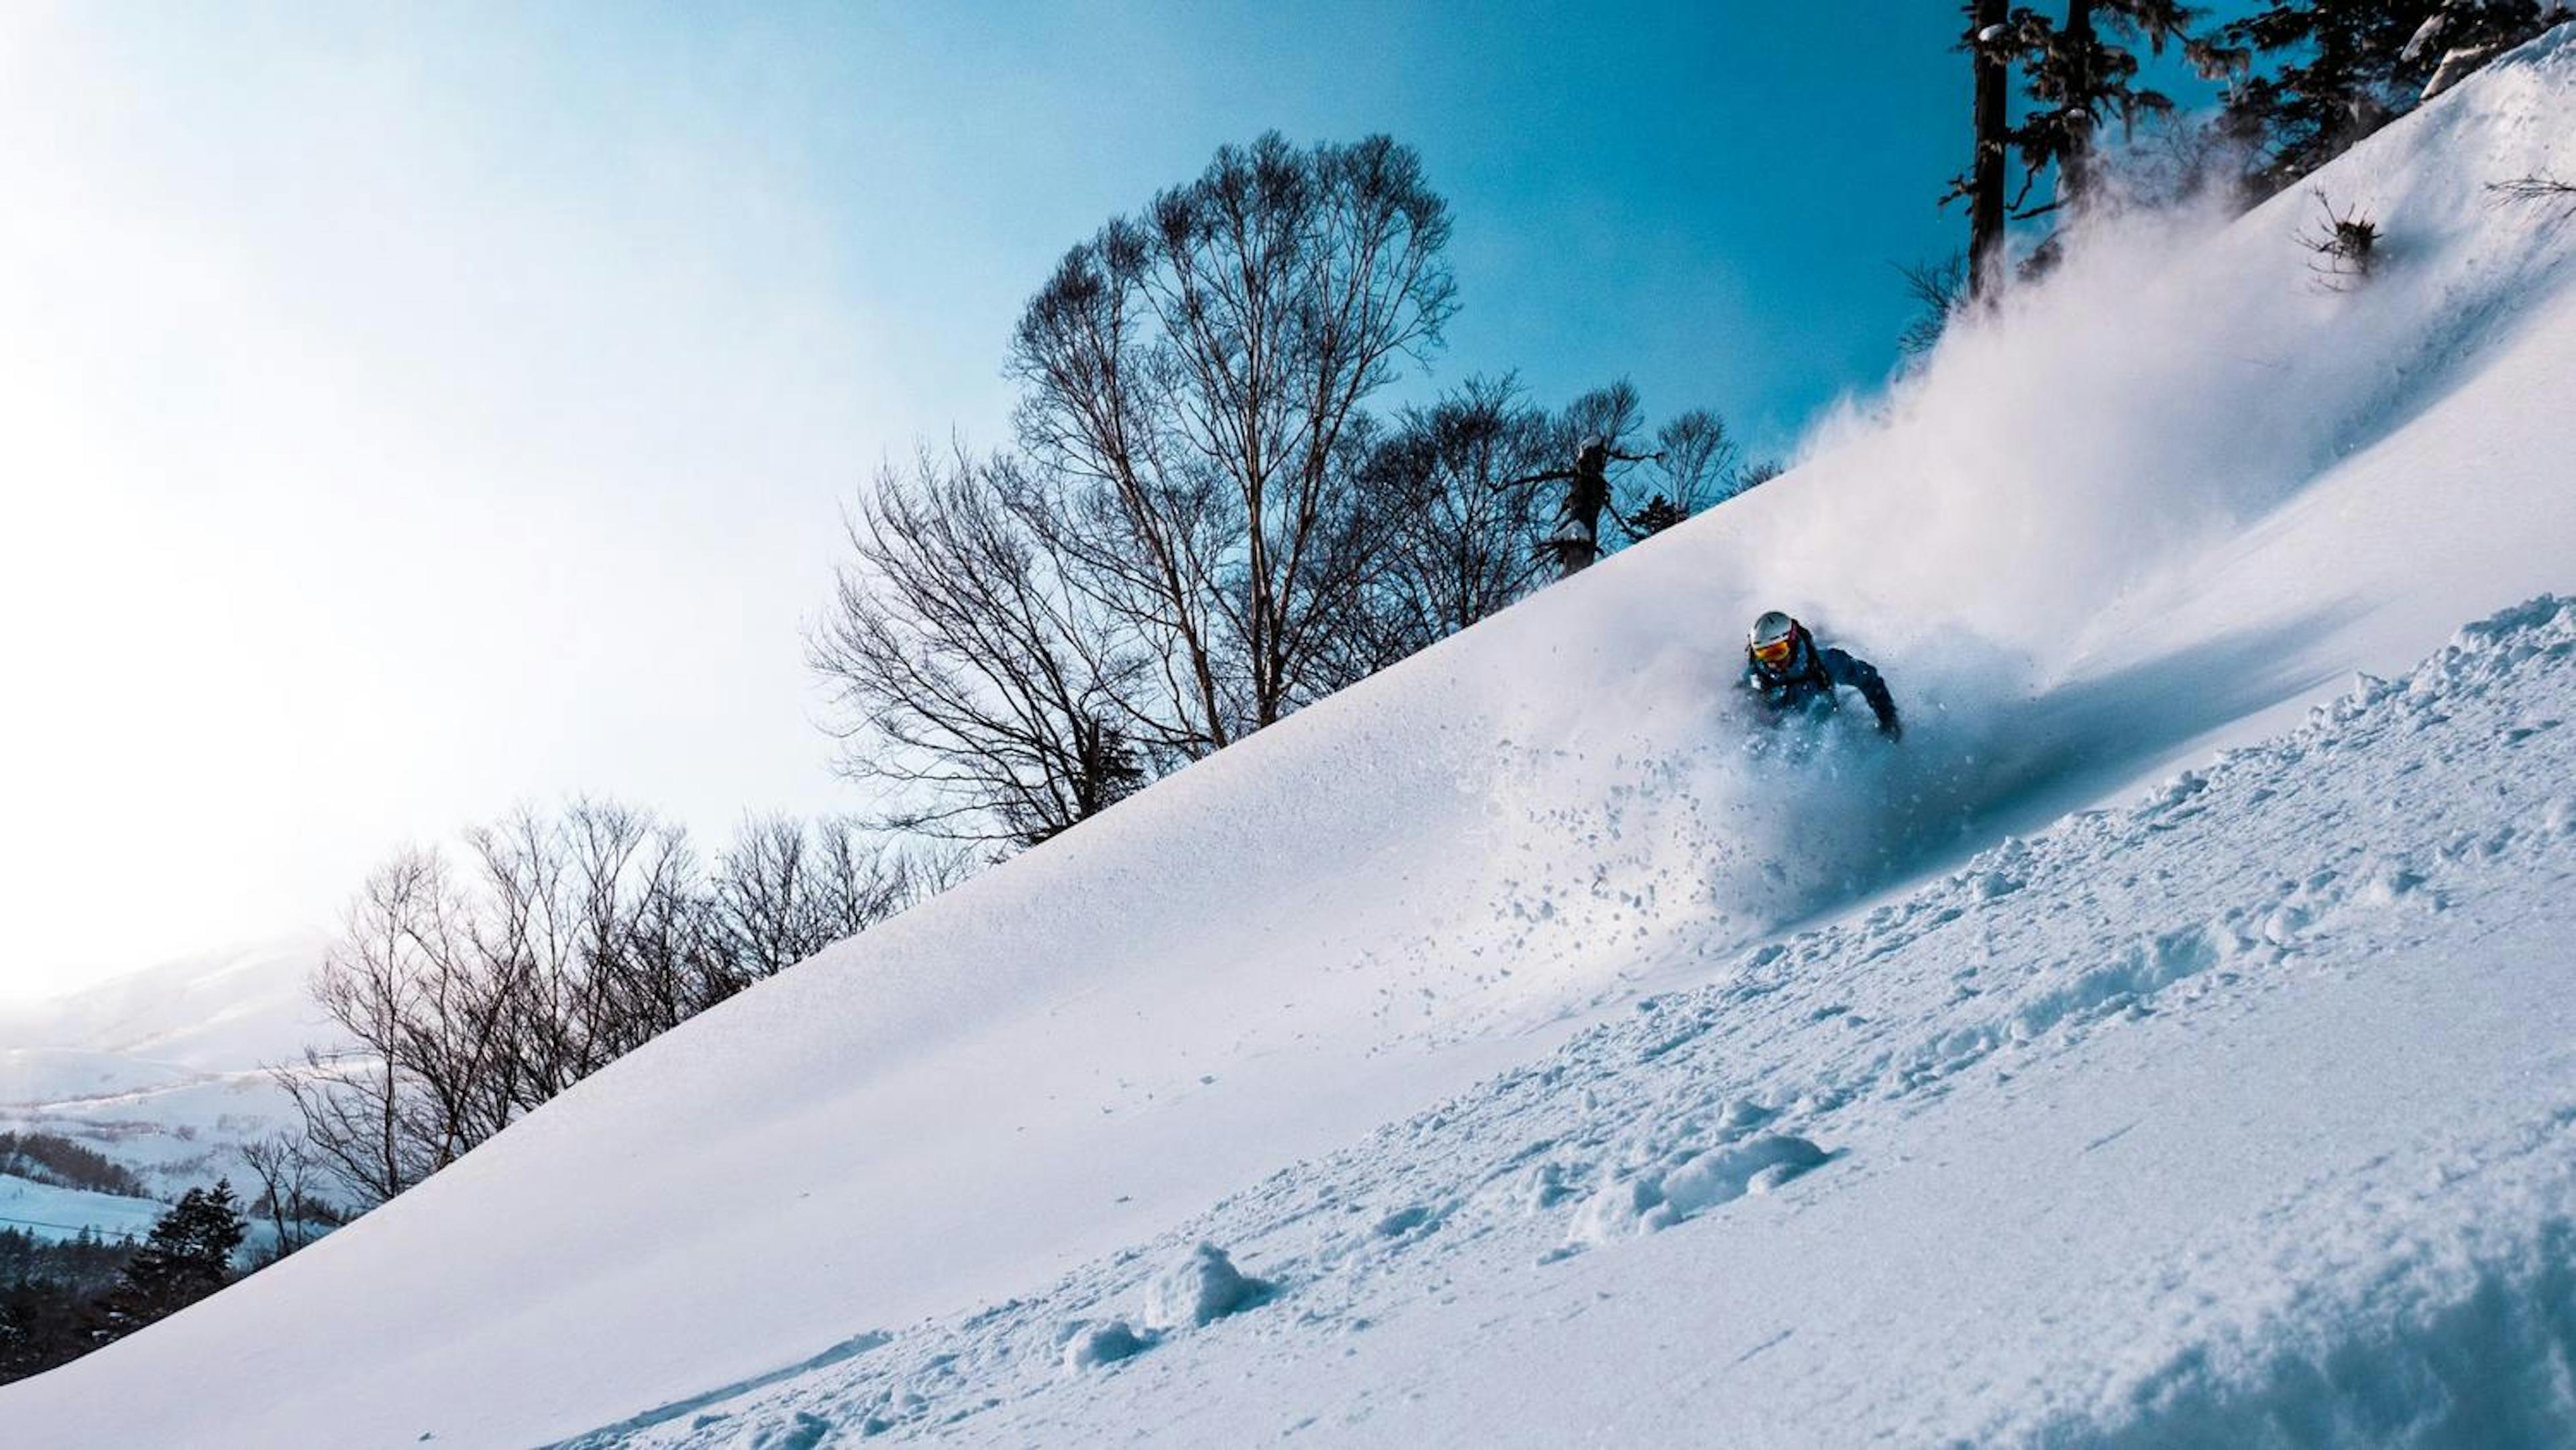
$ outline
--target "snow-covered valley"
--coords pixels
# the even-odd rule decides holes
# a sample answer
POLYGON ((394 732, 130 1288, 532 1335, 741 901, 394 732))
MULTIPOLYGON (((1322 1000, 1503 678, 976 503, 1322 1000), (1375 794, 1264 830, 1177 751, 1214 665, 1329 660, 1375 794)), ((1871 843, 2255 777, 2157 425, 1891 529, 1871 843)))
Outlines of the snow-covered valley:
POLYGON ((228 1177, 246 1184, 240 1145, 293 1127, 293 1106, 266 1069, 298 1060, 306 1047, 328 1048, 337 1037, 307 996, 307 982, 324 949, 319 939, 301 937, 177 960, 59 998, 0 1010, 0 1131, 42 1133, 67 1139, 137 1173, 155 1199, 86 1194, 0 1174, 0 1216, 47 1237, 67 1237, 85 1228, 111 1238, 148 1231, 157 1213, 187 1189, 228 1177))
POLYGON ((2317 184, 2380 221, 2389 255, 2367 286, 2315 286, 2303 193, 2230 221, 2166 218, 2103 237, 1991 325, 1962 330, 1883 405, 1855 411, 1793 472, 1171 778, 1073 832, 744 994, 614 1065, 355 1226, 127 1341, 0 1393, 0 1420, 39 1444, 824 1446, 884 1433, 995 1443, 1640 1443, 2562 1443, 2575 1433, 2568 1240, 2576 1215, 2576 1009, 2565 992, 2576 901, 2576 605, 2576 508, 2564 438, 2576 376, 2576 215, 2488 188, 2576 167, 2576 34, 2566 27, 2352 151, 2317 184), (1791 608, 1886 667, 1910 716, 1903 748, 1837 738, 1798 764, 1752 754, 1727 698, 1742 624, 1763 607, 1791 608))

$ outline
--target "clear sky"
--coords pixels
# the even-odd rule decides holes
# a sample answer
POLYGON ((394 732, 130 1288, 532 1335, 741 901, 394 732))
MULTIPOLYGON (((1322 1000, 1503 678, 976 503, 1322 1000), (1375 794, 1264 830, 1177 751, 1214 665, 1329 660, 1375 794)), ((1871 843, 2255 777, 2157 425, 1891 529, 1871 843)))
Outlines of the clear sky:
POLYGON ((1304 141, 1385 131, 1417 147, 1453 207, 1461 310, 1431 383, 1514 367, 1546 402, 1625 373, 1655 413, 1714 405, 1762 452, 1784 452, 1820 405, 1882 378, 1908 305, 1889 265, 1954 250, 1963 221, 1932 203, 1962 159, 1967 77, 1948 0, 1633 6, 1532 4, 638 5, 19 5, 0 24, 0 757, 0 996, 32 994, 168 956, 328 921, 372 862, 510 806, 587 789, 662 808, 719 837, 744 809, 846 810, 862 800, 830 775, 799 633, 826 597, 841 502, 880 459, 950 435, 998 442, 1010 399, 999 365, 1016 309, 1065 247, 1264 128, 1304 141))

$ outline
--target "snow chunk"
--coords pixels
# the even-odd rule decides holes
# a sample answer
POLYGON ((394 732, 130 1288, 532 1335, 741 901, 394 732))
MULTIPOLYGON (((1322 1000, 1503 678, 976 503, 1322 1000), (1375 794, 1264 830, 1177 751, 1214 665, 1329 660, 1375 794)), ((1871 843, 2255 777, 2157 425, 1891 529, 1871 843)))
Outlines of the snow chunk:
POLYGON ((1225 1250, 1204 1242, 1188 1256, 1156 1277, 1148 1287, 1144 1312, 1146 1323, 1161 1328, 1198 1327, 1258 1304, 1269 1294, 1271 1285, 1244 1275, 1233 1266, 1225 1250))
POLYGON ((810 1412, 796 1411, 785 1423, 767 1427, 757 1432, 750 1442, 755 1450, 815 1450, 832 1431, 831 1421, 810 1412))
POLYGON ((1152 1347, 1158 1337, 1150 1331, 1140 1333, 1122 1318, 1105 1322, 1077 1324, 1063 1346, 1063 1363, 1068 1370, 1078 1373, 1130 1358, 1152 1347))
POLYGON ((1804 1137, 1774 1134, 1694 1155, 1670 1171, 1651 1171, 1604 1185, 1577 1213, 1570 1237, 1573 1242, 1597 1245, 1671 1226, 1704 1210, 1749 1194, 1762 1194, 1827 1161, 1830 1155, 1804 1137))
POLYGON ((2424 886, 2427 878, 2401 862, 2391 861, 2382 864, 2367 880, 2355 898, 2365 906, 2380 907, 2392 906, 2424 886))
POLYGON ((1987 870, 1975 874, 1971 888, 1972 894, 1977 901, 1992 901, 2023 889, 2025 882, 2001 871, 1987 870))
POLYGON ((1374 1232, 1381 1237, 1400 1237, 1425 1223, 1431 1216, 1431 1209, 1422 1205, 1411 1205, 1384 1215, 1375 1223, 1374 1232))
POLYGON ((2562 794, 2552 798, 2542 810, 2542 825, 2546 835, 2565 835, 2576 834, 2576 797, 2562 794))
POLYGON ((1749 1098, 1738 1098, 1729 1103, 1719 1118, 1721 1127, 1731 1132, 1744 1132, 1760 1126, 1779 1116, 1777 1111, 1749 1098))
POLYGON ((1750 1193, 1763 1192, 1826 1161, 1828 1155, 1809 1139, 1790 1135, 1765 1135, 1736 1147, 1698 1155, 1666 1178, 1663 1186, 1665 1205, 1679 1218, 1750 1193))

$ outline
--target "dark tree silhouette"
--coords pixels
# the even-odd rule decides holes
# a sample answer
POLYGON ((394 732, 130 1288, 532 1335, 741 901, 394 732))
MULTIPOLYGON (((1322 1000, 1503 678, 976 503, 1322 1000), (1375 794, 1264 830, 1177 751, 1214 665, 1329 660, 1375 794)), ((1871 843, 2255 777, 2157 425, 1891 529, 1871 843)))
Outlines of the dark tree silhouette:
POLYGON ((2013 207, 2020 220, 2058 209, 2080 214, 2098 191, 2098 130, 2115 117, 2126 131, 2145 118, 2171 113, 2174 102, 2162 92, 2139 84, 2139 45, 2156 55, 2176 47, 2206 76, 2222 75, 2237 62, 2234 53, 2190 33, 2200 12, 2175 0, 2066 0, 2061 22, 2034 8, 2014 10, 2005 43, 2020 64, 2031 108, 2011 134, 2026 171, 2013 207), (2053 168, 2056 176, 2056 197, 2036 208, 2026 208, 2030 189, 2053 168))
POLYGON ((373 873, 312 985, 316 1000, 351 1046, 273 1073, 298 1106, 310 1155, 347 1201, 364 1208, 400 1193, 619 1056, 716 1003, 948 884, 960 869, 952 859, 892 852, 847 819, 805 824, 759 816, 746 821, 710 877, 679 829, 614 803, 578 800, 552 819, 524 810, 467 834, 471 866, 461 874, 436 850, 403 853, 373 873))
POLYGON ((1138 750, 1196 757, 1270 723, 1335 686, 1336 639, 1358 606, 1375 541, 1359 477, 1368 457, 1364 402, 1438 342, 1455 300, 1444 255, 1451 221, 1413 151, 1382 137, 1299 150, 1272 133, 1245 147, 1223 147, 1205 172, 1072 250, 1026 308, 1014 338, 1010 371, 1023 384, 1019 437, 1034 466, 1030 517, 1084 595, 1138 640, 1153 667, 1119 684, 1152 687, 1113 721, 1138 750))
POLYGON ((1470 379, 1432 403, 1405 409, 1368 459, 1363 491, 1378 514, 1379 556, 1368 576, 1364 603, 1348 641, 1352 656, 1335 673, 1354 680, 1477 622, 1525 595, 1542 581, 1539 551, 1553 513, 1537 479, 1559 448, 1557 423, 1508 377, 1470 379))
POLYGON ((1076 572, 1055 545, 1050 502, 1018 463, 959 455, 944 460, 923 456, 908 473, 887 470, 848 523, 853 561, 841 569, 834 606, 810 642, 810 660, 842 706, 845 774, 888 787, 885 826, 953 838, 1034 843, 1104 810, 1147 778, 1153 760, 1130 743, 1131 734, 1170 735, 1148 715, 1155 677, 1148 644, 1102 596, 1133 599, 1124 582, 1076 572))
POLYGON ((2221 28, 2222 40, 2251 56, 2277 58, 2276 69, 2249 76, 2231 91, 2226 115, 2233 134, 2262 155, 2249 184, 2258 195, 2270 195, 2303 178, 2431 93, 2448 87, 2499 53, 2568 18, 2564 11, 2536 0, 2275 0, 2221 28))
POLYGON ((1896 339, 1901 356, 1911 359, 1925 356, 1933 350, 1965 305, 1967 270, 1964 254, 1955 253, 1941 261, 1897 268, 1908 296, 1916 303, 1917 310, 1896 339))
POLYGON ((1969 212, 1970 238, 1967 250, 1966 298, 1972 303, 1988 299, 2003 282, 2007 218, 2006 167, 2012 138, 2009 120, 2010 66, 2013 54, 2008 0, 1966 0, 1962 7, 1969 24, 1959 46, 1970 55, 1973 77, 1970 166, 1953 181, 1943 200, 1966 199, 1969 212))
POLYGON ((157 1222, 146 1243, 125 1266, 120 1283, 100 1304, 99 1332, 107 1338, 121 1337, 171 1314, 222 1288, 233 1277, 232 1260, 248 1228, 227 1180, 211 1189, 192 1188, 157 1222))

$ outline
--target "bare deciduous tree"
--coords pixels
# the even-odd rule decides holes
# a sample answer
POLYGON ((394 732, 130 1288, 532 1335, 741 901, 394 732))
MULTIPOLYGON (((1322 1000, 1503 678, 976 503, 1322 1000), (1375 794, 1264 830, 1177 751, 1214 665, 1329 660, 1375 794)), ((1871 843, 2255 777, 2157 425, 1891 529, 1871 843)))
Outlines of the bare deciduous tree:
MULTIPOLYGON (((1365 410, 1370 398, 1437 343, 1455 300, 1443 254, 1450 221, 1411 151, 1383 138, 1298 150, 1274 135, 1220 151, 1205 173, 1072 249, 1023 310, 1008 367, 1023 388, 1015 454, 933 461, 881 476, 850 521, 853 557, 810 655, 843 706, 844 769, 886 789, 886 824, 966 840, 1033 844, 1084 820, 1146 783, 1505 606, 1557 570, 1581 568, 1609 546, 1598 530, 1647 422, 1635 389, 1623 381, 1581 396, 1554 418, 1523 401, 1511 379, 1479 380, 1387 424, 1365 410)), ((1723 495, 1734 451, 1713 413, 1669 424, 1661 512, 1677 519, 1723 495)))
POLYGON ((849 818, 827 818, 811 825, 782 814, 746 818, 722 858, 708 900, 708 916, 721 958, 744 985, 782 971, 900 911, 907 904, 955 882, 955 857, 902 852, 849 818))
POLYGON ((1627 453, 1646 422, 1641 397, 1632 382, 1624 378, 1583 393, 1567 405, 1558 424, 1563 452, 1569 457, 1585 440, 1597 440, 1614 453, 1627 453))
POLYGON ((1900 354, 1911 360, 1928 356, 1966 306, 1967 266, 1964 254, 1955 253, 1939 262, 1897 266, 1905 289, 1918 308, 1897 337, 1900 354))
POLYGON ((1555 512, 1538 478, 1561 451, 1558 427, 1545 411, 1526 400, 1514 378, 1473 378, 1429 405, 1408 408, 1371 454, 1366 490, 1381 518, 1381 556, 1369 575, 1366 601, 1351 636, 1354 659, 1342 673, 1354 680, 1465 628, 1524 596, 1544 579, 1540 549, 1555 512))
POLYGON ((307 1137, 275 1132, 242 1145, 242 1156, 261 1186, 250 1207, 271 1226, 272 1242, 263 1262, 274 1263, 310 1244, 320 1231, 340 1221, 338 1212, 315 1196, 320 1165, 314 1158, 307 1137))
POLYGON ((955 879, 954 860, 909 857, 866 841, 852 822, 828 820, 816 830, 780 817, 749 820, 709 880, 680 829, 614 803, 578 800, 552 819, 524 809, 469 835, 471 887, 459 883, 440 853, 414 850, 395 858, 371 876, 312 986, 316 999, 350 1045, 273 1072, 298 1107, 311 1163, 362 1206, 392 1197, 651 1037, 955 879))
POLYGON ((314 1150, 345 1189, 365 1203, 390 1198, 438 1167, 436 1128, 422 1114, 418 1079, 402 1065, 408 1026, 420 1009, 421 983, 431 972, 430 962, 453 951, 449 923, 456 910, 443 862, 433 853, 407 851, 373 872, 352 908, 340 939, 311 984, 316 1003, 353 1045, 327 1054, 308 1049, 301 1068, 279 1068, 272 1074, 294 1102, 314 1150))
POLYGON ((1196 757, 1270 723, 1329 689, 1337 635, 1357 605, 1371 553, 1357 476, 1366 459, 1362 403, 1437 342, 1454 305, 1454 285, 1442 255, 1451 230, 1446 205, 1425 183, 1416 153, 1383 137, 1298 150, 1274 134, 1220 150, 1206 172, 1073 249, 1028 305, 1014 337, 1010 370, 1026 389, 1018 416, 1022 443, 1036 466, 1030 513, 1085 595, 1136 635, 1151 662, 1152 697, 1127 696, 1127 728, 1145 749, 1196 757))
POLYGON ((1136 635, 1101 601, 1125 586, 1093 577, 1077 588, 1052 540, 1029 523, 1047 505, 1017 465, 958 454, 944 461, 924 455, 909 474, 887 470, 847 525, 855 559, 841 571, 834 607, 811 641, 810 658, 845 710, 843 771, 889 787, 888 826, 960 839, 1042 840, 1104 809, 1145 779, 1150 763, 1131 741, 1149 666, 1136 635))
MULTIPOLYGON (((1631 475, 1630 492, 1653 490, 1653 495, 1666 501, 1676 520, 1698 514, 1722 501, 1734 491, 1734 469, 1739 451, 1721 415, 1700 407, 1675 415, 1656 430, 1653 467, 1631 475)), ((1632 517, 1644 511, 1642 506, 1630 511, 1632 517)))
POLYGON ((1736 472, 1735 493, 1740 494, 1768 482, 1786 472, 1788 465, 1776 459, 1760 459, 1742 465, 1736 472))

